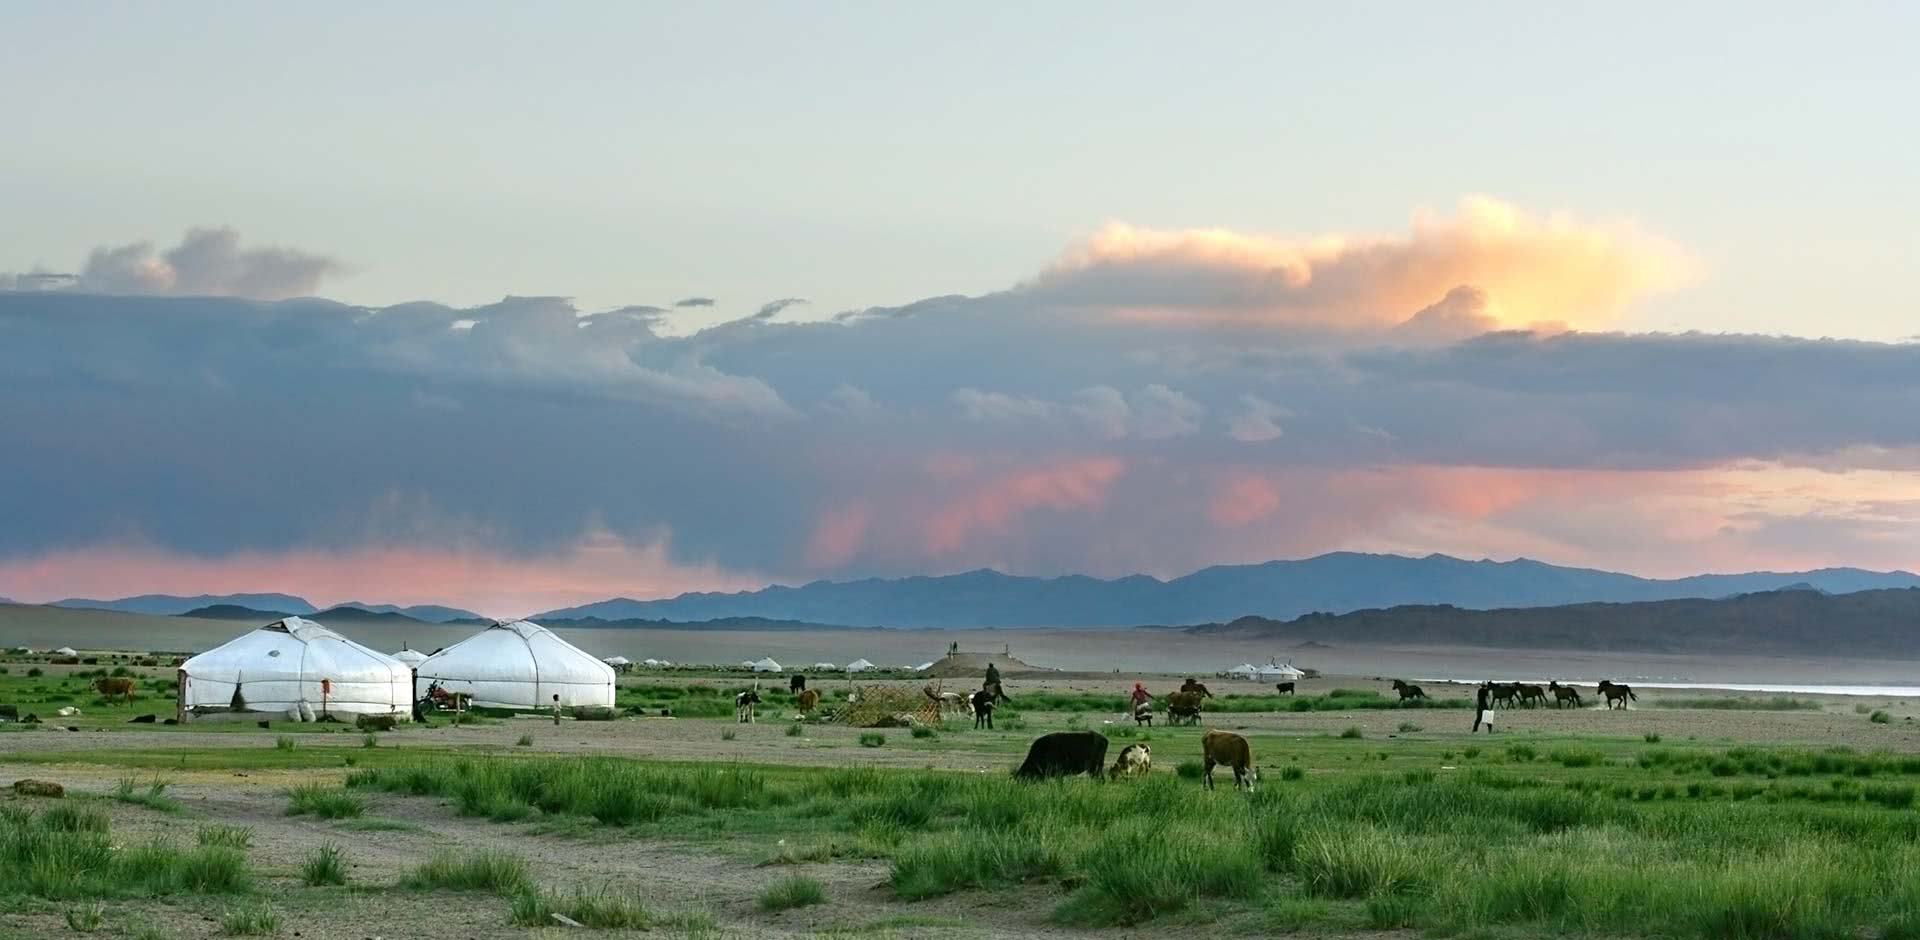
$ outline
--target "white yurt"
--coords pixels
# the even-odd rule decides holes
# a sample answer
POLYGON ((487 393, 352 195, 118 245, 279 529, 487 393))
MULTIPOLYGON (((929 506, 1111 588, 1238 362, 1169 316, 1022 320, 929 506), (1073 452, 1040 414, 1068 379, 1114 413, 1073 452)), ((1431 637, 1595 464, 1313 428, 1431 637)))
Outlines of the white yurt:
POLYGON ((847 672, 862 672, 874 669, 876 665, 863 657, 850 663, 845 667, 847 672))
POLYGON ((751 663, 751 669, 756 672, 766 672, 777 673, 783 671, 783 667, 776 661, 769 657, 751 663))
POLYGON ((836 671, 839 667, 833 663, 824 661, 813 664, 811 668, 815 671, 836 671))
POLYGON ((649 668, 657 668, 663 665, 663 661, 655 658, 646 658, 641 664, 649 668))
POLYGON ((544 627, 529 621, 502 621, 429 657, 414 670, 417 695, 424 697, 429 686, 436 681, 448 692, 470 694, 474 705, 494 708, 535 709, 551 707, 557 694, 561 706, 614 706, 614 668, 563 640, 544 627))
POLYGON ((1259 678, 1272 681, 1293 681, 1303 677, 1305 673, 1289 664, 1276 664, 1270 663, 1258 668, 1259 678))
POLYGON ((630 671, 634 663, 628 658, 623 656, 615 655, 617 656, 605 657, 601 660, 612 668, 618 673, 624 673, 630 671))
POLYGON ((230 712, 238 688, 248 714, 298 714, 391 715, 401 720, 411 719, 411 674, 407 665, 387 655, 354 642, 313 621, 298 617, 289 617, 250 632, 185 661, 179 669, 181 721, 230 712))
POLYGON ((1259 678, 1259 672, 1258 668, 1249 663, 1244 663, 1227 670, 1228 675, 1237 678, 1253 680, 1259 678))
POLYGON ((389 655, 406 665, 411 669, 416 667, 428 658, 427 654, 409 649, 404 649, 389 655))
POLYGON ((52 655, 63 657, 73 657, 78 656, 78 652, 72 648, 64 646, 51 651, 52 655))

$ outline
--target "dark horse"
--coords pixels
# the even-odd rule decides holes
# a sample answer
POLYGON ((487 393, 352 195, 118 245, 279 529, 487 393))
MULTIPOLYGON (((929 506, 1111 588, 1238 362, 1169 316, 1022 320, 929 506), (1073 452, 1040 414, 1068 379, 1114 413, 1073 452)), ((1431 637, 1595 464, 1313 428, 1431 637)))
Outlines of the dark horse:
POLYGON ((1544 705, 1547 698, 1547 690, 1537 685, 1515 683, 1515 687, 1518 693, 1521 704, 1527 707, 1532 707, 1536 705, 1544 705))
POLYGON ((806 677, 802 674, 794 674, 790 679, 790 694, 796 695, 806 689, 806 677))
POLYGON ((1602 680, 1598 685, 1598 689, 1601 695, 1605 697, 1607 707, 1611 709, 1617 706, 1622 710, 1626 709, 1629 700, 1637 701, 1637 697, 1627 685, 1614 683, 1608 680, 1602 680))
POLYGON ((1556 707, 1564 707, 1570 702, 1573 707, 1580 708, 1585 706, 1576 688, 1569 686, 1561 686, 1555 681, 1550 681, 1548 688, 1552 691, 1555 698, 1556 707))
POLYGON ((1392 683, 1393 690, 1397 692, 1401 701, 1426 699, 1427 695, 1419 686, 1410 684, 1396 678, 1392 683))
POLYGON ((1518 700, 1519 690, 1517 684, 1489 683, 1489 691, 1492 707, 1513 706, 1518 700))

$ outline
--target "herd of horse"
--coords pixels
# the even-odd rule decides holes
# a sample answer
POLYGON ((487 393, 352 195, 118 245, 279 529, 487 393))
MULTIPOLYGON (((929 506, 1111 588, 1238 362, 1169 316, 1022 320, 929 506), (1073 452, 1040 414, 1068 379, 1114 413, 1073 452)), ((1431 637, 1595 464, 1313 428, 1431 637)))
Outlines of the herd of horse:
MULTIPOLYGON (((1488 705, 1493 708, 1544 707, 1550 703, 1557 708, 1585 708, 1585 701, 1576 687, 1551 681, 1545 686, 1516 682, 1487 682, 1484 687, 1488 690, 1488 705)), ((1609 709, 1625 709, 1629 701, 1637 701, 1637 697, 1628 685, 1602 680, 1597 684, 1597 691, 1609 709)), ((1404 684, 1395 679, 1396 688, 1404 684)), ((1416 691, 1418 686, 1407 686, 1416 691)), ((1402 698, 1408 698, 1403 691, 1402 698)))

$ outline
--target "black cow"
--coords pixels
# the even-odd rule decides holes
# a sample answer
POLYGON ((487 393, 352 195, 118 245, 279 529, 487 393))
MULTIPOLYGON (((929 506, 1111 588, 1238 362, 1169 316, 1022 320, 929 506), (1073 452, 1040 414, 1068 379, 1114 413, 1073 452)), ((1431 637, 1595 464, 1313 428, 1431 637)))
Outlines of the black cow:
POLYGON ((1276 684, 1277 693, 1282 694, 1291 695, 1295 694, 1295 682, 1290 681, 1276 684))
POLYGON ((990 730, 994 727, 992 717, 998 692, 998 686, 991 689, 985 689, 972 693, 970 700, 975 720, 975 729, 985 728, 990 730))
POLYGON ((1105 756, 1109 743, 1106 737, 1094 731, 1067 731, 1043 735, 1032 743, 1025 761, 1014 773, 1015 778, 1031 780, 1085 774, 1100 779, 1105 771, 1105 756))
POLYGON ((806 679, 804 675, 800 674, 796 674, 790 677, 790 693, 796 695, 805 690, 806 686, 806 679))

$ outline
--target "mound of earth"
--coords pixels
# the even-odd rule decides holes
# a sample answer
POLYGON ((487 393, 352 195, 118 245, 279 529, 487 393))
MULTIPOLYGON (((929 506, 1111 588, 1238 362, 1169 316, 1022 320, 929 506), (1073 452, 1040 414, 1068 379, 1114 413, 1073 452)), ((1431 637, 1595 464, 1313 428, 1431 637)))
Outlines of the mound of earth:
POLYGON ((930 678, 969 678, 976 679, 984 677, 988 664, 994 665, 1004 678, 1013 678, 1025 675, 1056 675, 1057 670, 1031 665, 1009 655, 961 651, 951 654, 937 661, 921 674, 930 678))

